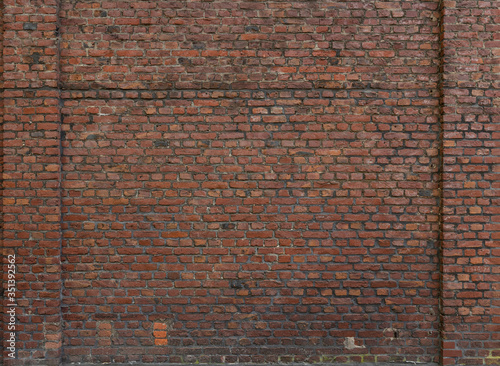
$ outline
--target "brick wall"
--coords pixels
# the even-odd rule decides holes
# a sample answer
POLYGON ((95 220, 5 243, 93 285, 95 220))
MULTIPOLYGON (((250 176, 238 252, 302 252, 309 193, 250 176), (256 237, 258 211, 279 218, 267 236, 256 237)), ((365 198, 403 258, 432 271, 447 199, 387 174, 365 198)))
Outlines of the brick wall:
MULTIPOLYGON (((4 361, 7 365, 12 364, 34 365, 41 358, 44 365, 57 365, 61 355, 62 333, 61 310, 61 236, 60 137, 60 114, 59 110, 60 92, 58 85, 59 69, 58 34, 58 8, 55 1, 37 1, 3 0, 3 165, 3 255, 5 264, 9 253, 16 256, 17 323, 16 328, 17 347, 16 362, 9 360, 7 347, 2 347, 4 361)), ((4 341, 9 338, 8 325, 4 320, 4 341)), ((8 303, 8 298, 4 296, 4 304, 8 303)))
POLYGON ((500 364, 500 316, 499 287, 500 273, 499 174, 500 151, 499 147, 500 97, 500 10, 498 2, 445 1, 443 15, 444 38, 443 43, 444 66, 443 73, 443 280, 443 352, 444 364, 500 364))
POLYGON ((81 362, 204 363, 357 363, 498 364, 500 359, 498 163, 500 13, 496 2, 454 1, 295 1, 289 2, 4 0, 3 191, 3 254, 16 254, 18 275, 17 360, 3 359, 6 365, 57 365, 81 362))

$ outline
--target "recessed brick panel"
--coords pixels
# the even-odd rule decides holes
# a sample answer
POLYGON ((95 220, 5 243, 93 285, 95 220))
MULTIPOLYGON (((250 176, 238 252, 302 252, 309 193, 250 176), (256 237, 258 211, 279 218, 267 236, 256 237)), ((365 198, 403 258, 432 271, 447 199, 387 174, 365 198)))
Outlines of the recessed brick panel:
POLYGON ((356 90, 346 91, 302 90, 298 91, 182 92, 64 92, 63 123, 64 219, 64 316, 67 326, 65 351, 68 361, 148 360, 178 362, 189 356, 202 362, 278 362, 284 355, 295 361, 358 360, 362 351, 374 361, 433 360, 438 351, 437 299, 439 288, 437 247, 438 231, 438 136, 437 99, 426 91, 356 90), (167 348, 160 348, 153 326, 159 319, 169 319, 167 348), (114 338, 100 342, 98 325, 105 320, 115 327, 114 338), (138 354, 123 355, 116 346, 125 343, 138 347, 138 354), (357 349, 345 349, 345 337, 355 337, 357 349), (398 106, 396 102, 407 95, 410 105, 398 106), (99 318, 113 314, 113 321, 99 318))

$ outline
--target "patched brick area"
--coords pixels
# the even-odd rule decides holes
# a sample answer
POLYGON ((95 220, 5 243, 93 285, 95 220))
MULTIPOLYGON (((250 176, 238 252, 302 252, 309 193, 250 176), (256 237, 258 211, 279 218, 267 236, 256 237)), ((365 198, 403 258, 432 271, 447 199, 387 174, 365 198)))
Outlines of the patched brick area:
MULTIPOLYGON (((3 122, 2 157, 3 253, 17 255, 17 359, 2 355, 5 366, 128 363, 257 363, 424 363, 430 365, 497 365, 500 361, 500 227, 499 220, 500 12, 497 2, 455 1, 203 1, 3 0, 3 122)), ((4 316, 4 339, 8 333, 4 316)))

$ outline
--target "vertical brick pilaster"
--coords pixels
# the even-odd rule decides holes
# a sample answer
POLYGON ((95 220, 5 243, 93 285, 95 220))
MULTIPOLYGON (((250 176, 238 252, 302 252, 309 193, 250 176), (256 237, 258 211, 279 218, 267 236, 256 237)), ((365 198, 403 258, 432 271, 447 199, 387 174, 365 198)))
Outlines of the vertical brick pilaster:
POLYGON ((3 237, 4 255, 16 254, 16 276, 17 304, 16 327, 17 353, 15 359, 8 358, 5 347, 3 356, 6 365, 58 365, 60 361, 61 339, 60 295, 61 289, 60 244, 61 229, 60 222, 60 124, 58 78, 59 61, 58 42, 58 4, 56 0, 4 0, 4 32, 3 53, 4 69, 3 192, 4 228, 3 237))
POLYGON ((500 161, 498 145, 499 102, 500 98, 499 68, 500 44, 499 34, 500 12, 497 1, 445 1, 443 5, 443 133, 443 291, 442 295, 443 333, 443 365, 468 365, 499 364, 500 356, 498 284, 500 280, 499 265, 500 261, 498 213, 499 205, 498 165, 500 161))

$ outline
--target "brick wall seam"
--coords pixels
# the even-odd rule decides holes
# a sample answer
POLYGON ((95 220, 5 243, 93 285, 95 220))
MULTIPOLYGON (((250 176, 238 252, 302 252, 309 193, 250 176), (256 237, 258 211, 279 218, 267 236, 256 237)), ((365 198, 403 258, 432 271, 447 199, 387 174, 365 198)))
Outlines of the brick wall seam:
MULTIPOLYGON (((4 100, 3 77, 3 41, 4 43, 3 35, 4 31, 3 22, 3 0, 0 0, 0 125, 0 198, 0 249, 3 258, 4 251, 3 240, 3 186, 4 188, 3 179, 3 130, 4 118, 3 120, 4 111, 3 100, 4 100)), ((0 341, 3 347, 4 343, 4 266, 4 260, 2 257, 0 272, 0 341)), ((0 362, 3 362, 3 352, 0 358, 0 362)))
POLYGON ((444 142, 443 112, 444 102, 443 76, 444 64, 444 47, 443 43, 444 37, 444 26, 443 22, 444 12, 444 0, 440 0, 438 8, 439 10, 439 45, 440 49, 439 56, 440 63, 439 68, 439 80, 438 84, 439 94, 439 121, 440 129, 439 140, 440 144, 439 149, 439 189, 440 193, 439 200, 439 247, 438 251, 439 261, 440 283, 439 302, 439 310, 440 340, 441 344, 439 350, 440 354, 439 359, 441 366, 443 362, 443 347, 442 347, 444 328, 443 311, 442 297, 443 289, 443 220, 444 214, 443 210, 444 194, 444 188, 443 184, 444 174, 444 162, 443 158, 444 142))
POLYGON ((61 85, 61 19, 60 15, 61 11, 61 4, 62 0, 55 0, 56 4, 56 30, 55 28, 57 61, 56 63, 57 71, 58 107, 58 132, 59 154, 59 186, 59 228, 59 246, 60 270, 61 274, 60 278, 59 307, 59 314, 60 320, 59 336, 61 341, 59 351, 59 356, 58 363, 62 364, 64 356, 64 322, 62 313, 62 309, 64 288, 64 276, 62 264, 63 256, 63 242, 64 238, 63 231, 63 224, 64 220, 63 215, 62 199, 63 195, 63 167, 64 147, 63 145, 65 133, 62 127, 64 121, 62 112, 63 104, 61 85))

